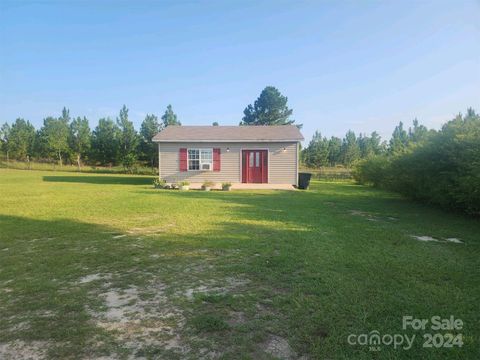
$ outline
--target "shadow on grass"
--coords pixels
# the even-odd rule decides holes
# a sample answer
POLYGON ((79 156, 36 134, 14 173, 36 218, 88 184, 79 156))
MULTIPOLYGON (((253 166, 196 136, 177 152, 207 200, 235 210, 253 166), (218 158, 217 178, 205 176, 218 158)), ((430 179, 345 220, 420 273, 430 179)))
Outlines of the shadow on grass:
MULTIPOLYGON (((175 294, 182 284, 193 290, 211 280, 248 279, 248 291, 236 297, 224 297, 216 302, 182 300, 174 304, 185 311, 186 321, 199 331, 211 331, 208 337, 224 348, 256 357, 262 339, 274 328, 279 335, 288 334, 298 354, 311 354, 313 358, 331 358, 335 347, 348 358, 371 356, 368 348, 360 349, 345 345, 346 335, 372 329, 387 332, 398 328, 398 319, 411 310, 426 317, 438 313, 454 313, 474 324, 477 317, 475 306, 475 282, 478 271, 478 250, 472 247, 440 246, 415 242, 403 234, 424 232, 430 222, 438 231, 445 222, 445 214, 419 207, 389 194, 366 188, 317 184, 311 192, 262 191, 202 192, 162 191, 135 189, 134 193, 159 195, 159 202, 184 202, 186 210, 196 204, 209 202, 212 215, 225 213, 229 216, 212 217, 213 227, 183 230, 159 221, 156 233, 131 232, 106 226, 63 219, 50 221, 0 215, 0 265, 0 285, 10 288, 0 299, 3 318, 16 319, 13 323, 0 323, 0 343, 17 339, 54 340, 61 344, 55 354, 58 359, 80 354, 88 356, 85 345, 97 336, 113 336, 94 326, 86 307, 95 304, 91 294, 103 291, 100 285, 77 285, 80 277, 104 272, 114 274, 110 288, 125 288, 133 283, 140 288, 150 279, 159 278, 175 294), (389 222, 371 222, 350 213, 352 209, 395 214, 400 220, 389 222), (228 319, 231 303, 248 317, 245 325, 224 330, 222 320, 228 319), (33 316, 32 327, 12 332, 6 330, 21 323, 25 310, 41 310, 33 316), (260 310, 264 312, 260 319, 247 316, 260 310), (455 294, 455 302, 444 302, 451 294, 455 294), (366 317, 366 309, 380 309, 366 317), (49 312, 55 314, 54 318, 40 315, 49 312), (236 348, 238 343, 254 345, 236 348), (199 329, 194 319, 203 321, 199 329)), ((149 183, 150 179, 133 176, 46 176, 43 181, 80 183, 141 185, 149 183)), ((479 226, 468 220, 449 217, 451 228, 461 234, 475 234, 479 226)), ((470 342, 460 349, 446 349, 441 355, 472 357, 476 349, 470 342)), ((412 350, 426 358, 431 354, 419 344, 412 350)), ((398 352, 385 348, 386 357, 398 358, 398 352)), ((479 333, 471 327, 465 331, 474 335, 479 333)), ((122 346, 110 339, 114 350, 122 346)), ((411 353, 403 352, 400 357, 407 359, 411 353)))
POLYGON ((152 184, 153 177, 129 176, 89 176, 80 175, 76 176, 43 176, 43 181, 50 182, 59 182, 76 183, 116 185, 147 185, 152 184))

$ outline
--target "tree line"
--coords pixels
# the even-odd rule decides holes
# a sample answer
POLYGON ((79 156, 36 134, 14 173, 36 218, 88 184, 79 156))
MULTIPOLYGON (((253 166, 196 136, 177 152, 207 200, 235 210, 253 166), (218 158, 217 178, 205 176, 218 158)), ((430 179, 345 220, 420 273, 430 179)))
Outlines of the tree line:
POLYGON ((389 142, 383 141, 377 132, 373 131, 370 135, 361 133, 357 136, 352 130, 348 130, 343 139, 333 136, 329 138, 322 136, 320 132, 316 131, 308 145, 302 152, 302 161, 307 167, 315 168, 341 165, 349 168, 360 160, 383 154, 395 154, 403 151, 412 144, 423 141, 429 135, 429 130, 415 119, 412 127, 405 131, 402 121, 396 127, 389 142))
POLYGON ((166 127, 172 125, 181 125, 170 104, 160 119, 154 114, 147 114, 140 127, 140 132, 136 131, 133 124, 129 119, 129 109, 124 105, 115 120, 107 117, 99 119, 97 126, 92 130, 86 117, 71 117, 69 110, 64 107, 60 117, 48 117, 43 120, 43 126, 38 130, 27 120, 18 117, 11 125, 4 123, 0 129, 0 146, 7 159, 26 161, 45 159, 55 159, 61 166, 65 163, 76 163, 80 170, 83 163, 106 166, 122 165, 128 171, 139 160, 153 167, 158 161, 158 155, 155 145, 152 141, 153 136, 166 127))
MULTIPOLYGON (((16 119, 11 125, 4 123, 0 129, 0 149, 5 155, 7 160, 12 159, 21 161, 42 160, 46 159, 57 161, 61 165, 65 163, 77 164, 79 170, 83 164, 107 166, 122 165, 128 172, 138 161, 153 167, 158 164, 158 153, 155 144, 151 141, 154 136, 168 126, 181 124, 170 104, 160 120, 156 115, 147 114, 140 127, 138 133, 134 127, 133 122, 129 120, 128 108, 124 105, 115 120, 108 118, 101 118, 95 128, 91 129, 89 121, 86 117, 71 117, 69 110, 64 107, 60 117, 48 117, 44 119, 42 127, 38 130, 27 120, 20 118, 16 119)), ((266 86, 254 103, 247 106, 244 111, 244 115, 239 125, 280 125, 291 124, 295 122, 291 117, 293 111, 287 107, 288 98, 282 95, 279 90, 272 86, 266 86)), ((212 126, 219 126, 218 122, 213 122, 212 126)))
POLYGON ((480 217, 480 115, 470 108, 465 115, 460 114, 450 121, 444 124, 439 131, 429 130, 416 122, 411 130, 406 132, 401 125, 396 128, 389 144, 388 151, 361 160, 356 163, 353 174, 357 182, 395 191, 413 199, 439 206, 445 209, 459 211, 480 217))

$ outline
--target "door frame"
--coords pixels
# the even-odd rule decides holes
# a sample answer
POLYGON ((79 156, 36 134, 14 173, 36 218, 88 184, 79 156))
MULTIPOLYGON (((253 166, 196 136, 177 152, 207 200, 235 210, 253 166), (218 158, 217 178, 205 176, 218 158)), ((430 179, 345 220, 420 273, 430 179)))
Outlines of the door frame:
POLYGON ((239 156, 240 162, 240 183, 243 183, 243 152, 244 150, 251 151, 266 151, 267 153, 267 182, 265 183, 270 183, 270 153, 269 148, 250 147, 246 147, 246 148, 241 147, 240 150, 239 156))

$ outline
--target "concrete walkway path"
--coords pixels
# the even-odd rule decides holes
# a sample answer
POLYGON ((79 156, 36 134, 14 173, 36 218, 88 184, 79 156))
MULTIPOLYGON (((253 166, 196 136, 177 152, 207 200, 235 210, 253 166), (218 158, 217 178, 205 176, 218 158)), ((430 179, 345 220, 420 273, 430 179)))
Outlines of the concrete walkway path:
MULTIPOLYGON (((290 184, 276 184, 254 183, 232 183, 231 190, 290 190, 297 190, 294 186, 290 184)), ((201 189, 202 183, 190 183, 190 189, 194 190, 197 189, 201 189)), ((221 189, 221 184, 217 184, 212 188, 217 190, 221 189)))

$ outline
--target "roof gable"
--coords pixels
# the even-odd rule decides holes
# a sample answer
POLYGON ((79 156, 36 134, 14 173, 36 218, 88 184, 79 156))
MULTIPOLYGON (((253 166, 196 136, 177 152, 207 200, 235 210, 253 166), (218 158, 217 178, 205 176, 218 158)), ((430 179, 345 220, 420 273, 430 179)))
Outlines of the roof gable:
POLYGON ((276 125, 274 126, 169 126, 159 133, 153 139, 154 142, 246 142, 250 141, 255 142, 267 142, 300 141, 305 140, 297 127, 292 125, 276 125))

